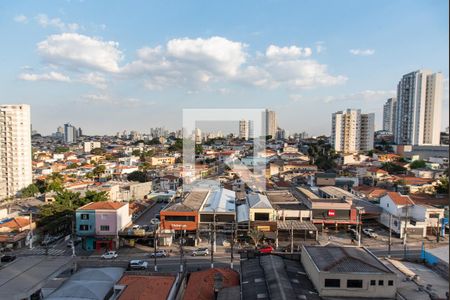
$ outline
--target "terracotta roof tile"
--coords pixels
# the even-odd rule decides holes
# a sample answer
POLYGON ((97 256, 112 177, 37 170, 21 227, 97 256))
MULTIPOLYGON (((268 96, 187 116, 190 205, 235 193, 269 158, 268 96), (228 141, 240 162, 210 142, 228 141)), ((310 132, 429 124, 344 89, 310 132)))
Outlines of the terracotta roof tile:
POLYGON ((214 275, 217 273, 221 273, 223 276, 223 288, 225 288, 239 285, 239 274, 231 269, 223 269, 215 268, 202 271, 192 272, 190 276, 184 296, 183 300, 209 300, 214 299, 214 275))
POLYGON ((165 300, 168 296, 171 288, 175 280, 175 276, 155 276, 133 275, 124 275, 120 280, 118 284, 127 285, 123 292, 118 299, 121 300, 145 300, 149 299, 156 300, 165 300))
POLYGON ((13 229, 17 229, 25 227, 30 225, 30 219, 27 217, 16 217, 4 223, 0 224, 0 228, 8 227, 9 228, 13 229))
POLYGON ((85 205, 77 209, 78 210, 95 210, 99 209, 108 210, 116 210, 126 205, 128 203, 122 202, 105 201, 101 202, 92 202, 85 205))
POLYGON ((387 194, 392 201, 397 205, 413 205, 414 203, 409 196, 403 195, 397 192, 388 192, 387 194))

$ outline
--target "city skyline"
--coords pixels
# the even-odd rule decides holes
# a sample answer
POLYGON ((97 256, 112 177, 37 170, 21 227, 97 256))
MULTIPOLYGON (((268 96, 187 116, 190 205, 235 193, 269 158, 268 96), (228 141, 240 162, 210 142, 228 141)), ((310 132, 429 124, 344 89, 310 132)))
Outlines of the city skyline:
MULTIPOLYGON (((0 29, 6 45, 0 52, 4 66, 0 72, 1 103, 24 103, 32 105, 32 127, 43 134, 53 133, 57 125, 69 122, 80 125, 88 135, 113 134, 124 129, 144 132, 151 127, 181 128, 182 108, 266 108, 277 112, 279 126, 291 132, 306 131, 312 135, 329 134, 331 129, 330 114, 349 108, 360 109, 368 113, 375 113, 375 130, 382 129, 383 103, 396 94, 396 85, 403 74, 424 68, 444 73, 444 92, 443 107, 448 107, 448 5, 445 1, 430 4, 417 1, 375 3, 331 3, 322 1, 310 3, 255 2, 240 5, 200 3, 188 4, 180 2, 170 4, 136 2, 131 8, 116 2, 109 3, 112 9, 104 10, 100 4, 88 1, 70 1, 54 5, 50 2, 28 2, 1 4, 0 17, 4 25, 0 29), (422 18, 420 25, 396 17, 406 9, 412 18, 422 18), (342 18, 350 7, 354 14, 351 18, 342 18), (201 9, 204 13, 200 17, 193 13, 201 9), (120 21, 127 18, 127 25, 120 21)), ((448 111, 443 109, 441 130, 448 126, 448 111)))

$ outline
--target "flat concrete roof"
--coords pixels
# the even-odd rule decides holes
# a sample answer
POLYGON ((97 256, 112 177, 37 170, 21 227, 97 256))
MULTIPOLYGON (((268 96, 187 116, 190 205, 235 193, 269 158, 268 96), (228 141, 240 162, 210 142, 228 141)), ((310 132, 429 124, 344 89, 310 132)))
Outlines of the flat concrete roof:
POLYGON ((72 266, 72 257, 68 256, 28 256, 26 257, 20 257, 8 264, 0 270, 0 299, 18 300, 27 298, 34 293, 43 287, 48 280, 56 276, 66 269, 72 266))
POLYGON ((267 197, 272 205, 282 203, 299 203, 298 199, 294 197, 290 191, 267 191, 266 193, 267 197))

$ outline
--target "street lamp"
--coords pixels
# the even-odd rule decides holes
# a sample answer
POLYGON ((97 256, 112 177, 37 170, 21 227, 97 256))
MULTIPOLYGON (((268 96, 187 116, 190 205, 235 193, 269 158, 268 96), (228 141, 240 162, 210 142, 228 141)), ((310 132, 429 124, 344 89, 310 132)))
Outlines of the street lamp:
POLYGON ((157 254, 156 256, 157 248, 157 229, 160 223, 160 222, 158 219, 154 218, 151 220, 151 224, 154 225, 153 235, 154 239, 154 271, 157 272, 158 272, 157 263, 157 254))

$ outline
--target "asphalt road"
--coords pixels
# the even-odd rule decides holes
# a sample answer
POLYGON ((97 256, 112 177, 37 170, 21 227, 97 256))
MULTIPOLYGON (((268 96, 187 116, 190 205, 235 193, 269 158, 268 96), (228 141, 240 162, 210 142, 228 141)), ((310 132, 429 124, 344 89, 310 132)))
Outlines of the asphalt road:
POLYGON ((156 203, 156 204, 145 212, 134 221, 133 224, 142 225, 148 225, 152 224, 150 223, 151 219, 155 218, 155 217, 160 211, 163 207, 167 205, 166 203, 156 203))

